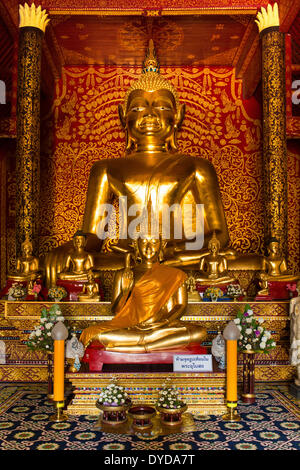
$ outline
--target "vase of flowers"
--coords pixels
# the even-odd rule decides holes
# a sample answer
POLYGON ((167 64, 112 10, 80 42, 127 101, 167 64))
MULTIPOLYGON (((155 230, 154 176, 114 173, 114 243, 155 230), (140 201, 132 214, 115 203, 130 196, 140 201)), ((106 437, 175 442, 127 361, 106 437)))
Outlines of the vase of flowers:
POLYGON ((220 288, 216 287, 210 287, 206 289, 204 293, 204 297, 210 298, 212 302, 216 302, 218 299, 218 298, 223 296, 223 292, 220 288))
POLYGON ((179 398, 179 394, 177 390, 167 382, 160 391, 158 397, 156 404, 156 410, 160 413, 161 419, 162 424, 169 425, 178 425, 182 423, 182 415, 187 409, 187 405, 179 398))
POLYGON ((62 300, 63 298, 67 297, 67 292, 65 288, 56 286, 55 287, 51 287, 48 292, 48 298, 52 300, 53 301, 58 302, 62 300))
POLYGON ((49 309, 43 308, 41 312, 40 324, 36 326, 29 336, 29 339, 26 344, 32 350, 43 350, 48 353, 49 351, 53 353, 54 347, 54 342, 51 335, 51 331, 55 324, 59 321, 64 321, 64 318, 60 309, 59 305, 53 304, 49 309))
POLYGON ((12 284, 8 291, 8 295, 12 297, 17 301, 23 299, 27 294, 27 289, 23 284, 16 282, 12 284))
POLYGON ((254 387, 255 381, 255 355, 258 353, 263 354, 267 353, 276 347, 276 343, 271 337, 271 333, 262 326, 264 319, 256 319, 250 306, 251 305, 246 304, 243 311, 238 311, 236 319, 233 320, 240 331, 240 336, 238 340, 238 349, 243 355, 243 384, 242 401, 246 403, 254 403, 255 399, 254 387))
POLYGON ((123 423, 127 420, 127 410, 131 405, 131 401, 128 395, 123 387, 113 382, 103 389, 96 403, 97 408, 103 411, 102 422, 105 424, 114 425, 118 424, 123 423))
POLYGON ((246 294, 245 293, 239 284, 229 284, 226 291, 227 296, 234 299, 234 301, 237 301, 238 298, 246 294))

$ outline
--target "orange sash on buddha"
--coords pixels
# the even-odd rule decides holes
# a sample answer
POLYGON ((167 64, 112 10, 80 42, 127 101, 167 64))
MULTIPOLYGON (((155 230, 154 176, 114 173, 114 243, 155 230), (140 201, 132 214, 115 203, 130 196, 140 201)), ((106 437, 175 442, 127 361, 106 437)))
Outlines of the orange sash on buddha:
POLYGON ((130 296, 122 308, 111 321, 105 322, 98 325, 92 326, 83 331, 80 340, 85 346, 89 343, 93 336, 101 332, 110 330, 121 329, 135 326, 142 322, 149 320, 155 321, 159 321, 158 315, 162 308, 187 278, 187 275, 181 270, 156 263, 137 281, 132 291, 130 296))

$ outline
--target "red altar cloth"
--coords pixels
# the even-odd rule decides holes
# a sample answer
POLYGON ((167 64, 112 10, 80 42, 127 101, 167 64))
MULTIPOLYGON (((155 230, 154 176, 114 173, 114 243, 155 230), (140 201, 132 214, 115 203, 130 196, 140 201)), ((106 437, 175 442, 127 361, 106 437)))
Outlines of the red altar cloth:
POLYGON ((172 364, 174 354, 178 355, 181 354, 193 354, 197 355, 202 354, 207 354, 207 348, 196 344, 191 345, 187 348, 178 350, 173 350, 141 354, 131 353, 124 353, 105 351, 100 343, 93 343, 87 348, 81 362, 88 363, 90 372, 102 371, 103 365, 106 364, 172 364))
POLYGON ((268 281, 268 285, 269 295, 267 296, 263 296, 257 295, 254 300, 288 300, 292 297, 296 297, 298 295, 296 289, 296 282, 278 281, 268 281))
MULTIPOLYGON (((85 280, 75 281, 67 280, 63 280, 57 279, 56 284, 57 286, 65 288, 67 292, 67 297, 64 298, 63 301, 77 301, 78 299, 78 294, 83 291, 83 286, 89 281, 85 280)), ((100 279, 95 279, 95 282, 98 284, 99 288, 99 294, 102 301, 104 298, 104 293, 102 287, 102 285, 100 279)))

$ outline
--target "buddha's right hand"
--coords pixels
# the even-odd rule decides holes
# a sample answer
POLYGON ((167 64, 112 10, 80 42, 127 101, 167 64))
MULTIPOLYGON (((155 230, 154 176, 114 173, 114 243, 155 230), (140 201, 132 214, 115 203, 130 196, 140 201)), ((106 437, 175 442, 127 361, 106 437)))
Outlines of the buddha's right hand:
POLYGON ((134 278, 133 271, 129 268, 125 268, 122 275, 121 284, 121 288, 123 293, 126 293, 130 291, 133 287, 134 282, 134 278))

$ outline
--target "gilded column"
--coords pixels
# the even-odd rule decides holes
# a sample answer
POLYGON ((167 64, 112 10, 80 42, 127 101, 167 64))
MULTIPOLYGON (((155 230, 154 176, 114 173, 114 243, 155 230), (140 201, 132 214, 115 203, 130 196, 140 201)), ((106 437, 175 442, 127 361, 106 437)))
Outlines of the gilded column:
POLYGON ((17 256, 20 255, 22 243, 27 236, 33 245, 34 252, 38 253, 39 221, 39 197, 40 175, 40 77, 42 40, 48 20, 45 10, 42 11, 40 6, 36 8, 33 3, 30 8, 27 4, 19 7, 20 21, 18 68, 17 113, 16 173, 17 192, 16 197, 16 246, 17 256))
POLYGON ((288 216, 287 199, 287 158, 286 135, 286 102, 285 79, 285 35, 279 31, 279 22, 278 7, 276 2, 273 7, 269 4, 266 11, 263 7, 256 17, 262 44, 262 88, 263 110, 263 143, 265 206, 266 229, 265 234, 266 242, 272 237, 276 237, 279 241, 283 254, 287 256, 287 242, 288 238, 287 221, 288 216))

